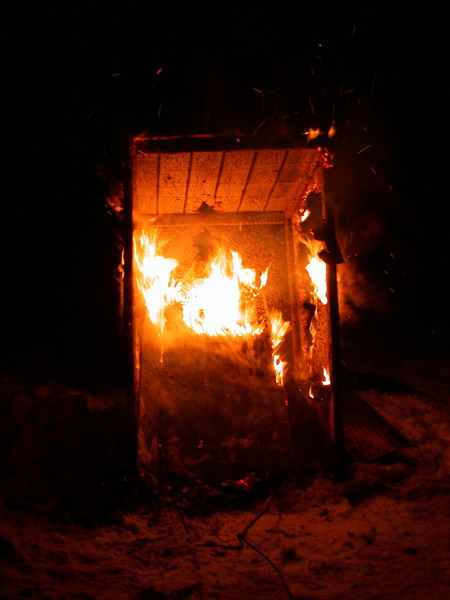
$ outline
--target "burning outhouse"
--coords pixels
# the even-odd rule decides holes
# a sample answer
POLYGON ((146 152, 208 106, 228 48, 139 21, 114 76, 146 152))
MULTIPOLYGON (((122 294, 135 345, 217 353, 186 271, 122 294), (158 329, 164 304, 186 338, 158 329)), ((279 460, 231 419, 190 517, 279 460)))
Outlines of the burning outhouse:
POLYGON ((299 459, 294 448, 302 406, 314 412, 325 435, 335 446, 340 444, 339 357, 336 264, 339 260, 324 183, 326 156, 321 149, 280 143, 260 148, 253 137, 194 136, 181 138, 134 138, 130 154, 130 244, 129 313, 132 335, 137 429, 137 459, 139 476, 153 489, 195 482, 211 483, 242 479, 251 473, 279 476, 289 472, 299 459))

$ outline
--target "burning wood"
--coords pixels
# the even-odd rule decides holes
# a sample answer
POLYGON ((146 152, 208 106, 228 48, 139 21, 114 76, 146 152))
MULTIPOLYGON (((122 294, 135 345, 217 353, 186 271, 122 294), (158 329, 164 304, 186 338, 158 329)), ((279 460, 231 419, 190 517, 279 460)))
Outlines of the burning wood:
POLYGON ((200 335, 239 338, 259 336, 266 332, 271 338, 273 351, 273 361, 277 381, 282 385, 284 360, 277 353, 289 328, 289 323, 284 320, 280 310, 269 311, 263 291, 268 279, 269 267, 258 276, 255 270, 242 265, 242 256, 236 251, 227 252, 221 247, 209 261, 196 261, 185 276, 177 279, 174 273, 179 265, 175 259, 165 257, 158 253, 158 246, 163 246, 157 239, 156 232, 151 233, 145 232, 136 233, 134 241, 135 257, 137 268, 137 284, 144 300, 151 322, 158 327, 162 353, 164 344, 164 333, 169 318, 172 322, 168 324, 172 336, 184 337, 187 328, 200 335))
MULTIPOLYGON (((243 479, 251 473, 279 476, 290 472, 298 462, 298 436, 310 440, 301 422, 312 432, 315 408, 320 406, 321 417, 329 431, 332 391, 330 312, 327 284, 330 275, 322 253, 328 249, 321 236, 325 213, 320 177, 299 178, 299 168, 307 171, 311 154, 300 163, 293 161, 289 150, 237 152, 178 153, 137 155, 134 173, 133 240, 134 301, 133 314, 136 391, 138 402, 138 462, 141 475, 153 488, 201 480, 205 483, 243 479), (305 406, 309 403, 313 410, 306 414, 305 406), (148 169, 157 174, 148 178, 148 169)), ((319 151, 315 169, 323 168, 319 151)), ((311 456, 302 445, 302 454, 311 456)))

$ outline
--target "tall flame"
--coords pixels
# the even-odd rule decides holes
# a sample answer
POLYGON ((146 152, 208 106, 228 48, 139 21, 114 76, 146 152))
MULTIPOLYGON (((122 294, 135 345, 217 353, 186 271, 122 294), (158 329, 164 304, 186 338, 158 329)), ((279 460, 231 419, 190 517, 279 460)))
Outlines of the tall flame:
POLYGON ((316 293, 319 299, 323 304, 327 304, 327 293, 326 270, 326 263, 317 257, 313 257, 310 261, 306 268, 315 287, 316 293))
POLYGON ((159 324, 163 329, 165 322, 165 317, 164 313, 167 305, 175 302, 180 292, 179 286, 173 279, 171 274, 178 264, 176 260, 162 257, 158 253, 156 238, 152 241, 148 235, 144 234, 137 239, 134 239, 134 255, 137 268, 137 284, 142 294, 150 319, 155 324, 159 324))
POLYGON ((290 327, 290 323, 284 320, 281 313, 278 310, 269 315, 271 330, 271 340, 273 352, 273 365, 275 372, 276 380, 279 385, 282 385, 284 381, 284 374, 287 364, 286 362, 281 359, 280 351, 280 347, 284 339, 284 338, 290 327))
POLYGON ((262 307, 258 299, 268 280, 269 267, 258 276, 255 270, 243 266, 241 257, 237 252, 220 249, 207 265, 203 277, 192 279, 187 276, 181 280, 176 280, 174 273, 179 264, 174 258, 166 258, 161 255, 162 245, 157 242, 156 237, 144 232, 134 237, 134 257, 137 268, 136 283, 141 292, 151 321, 160 328, 161 335, 166 324, 166 308, 171 305, 179 305, 183 322, 195 333, 211 336, 228 336, 235 337, 247 335, 256 336, 262 334, 270 323, 270 333, 273 355, 273 362, 277 383, 282 384, 286 363, 281 360, 279 349, 290 324, 283 320, 281 313, 268 311, 266 306, 262 307))

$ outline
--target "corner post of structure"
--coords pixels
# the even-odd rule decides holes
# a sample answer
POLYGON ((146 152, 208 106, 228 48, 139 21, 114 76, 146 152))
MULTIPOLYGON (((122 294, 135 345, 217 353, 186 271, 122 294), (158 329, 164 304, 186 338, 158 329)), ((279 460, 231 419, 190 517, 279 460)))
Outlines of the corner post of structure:
POLYGON ((343 399, 342 376, 341 333, 339 307, 338 280, 337 265, 343 262, 343 257, 339 247, 336 235, 334 209, 329 198, 333 196, 327 171, 333 166, 327 160, 328 155, 326 152, 325 161, 324 181, 325 199, 325 226, 327 274, 327 291, 330 314, 331 348, 332 352, 331 377, 333 385, 331 420, 330 425, 332 440, 339 454, 344 448, 343 429, 343 399))

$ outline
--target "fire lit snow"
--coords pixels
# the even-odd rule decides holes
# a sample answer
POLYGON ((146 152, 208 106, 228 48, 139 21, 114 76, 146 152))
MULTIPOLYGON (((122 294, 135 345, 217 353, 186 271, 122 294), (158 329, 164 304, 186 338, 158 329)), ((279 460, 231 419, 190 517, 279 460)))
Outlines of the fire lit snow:
POLYGON ((444 600, 450 593, 450 550, 447 532, 450 485, 450 416, 448 398, 450 363, 439 354, 422 347, 419 355, 392 339, 390 347, 368 346, 354 339, 343 348, 346 364, 362 396, 404 434, 409 443, 393 455, 370 461, 355 458, 340 474, 317 473, 309 479, 295 477, 277 483, 250 478, 220 490, 199 485, 182 490, 179 494, 152 499, 139 497, 123 483, 117 446, 120 442, 120 428, 112 425, 120 412, 120 398, 106 393, 94 395, 61 388, 49 381, 46 386, 23 383, 4 373, 1 380, 2 421, 0 442, 2 451, 0 525, 1 597, 10 600, 29 598, 105 600, 181 599, 192 600, 308 599, 323 600, 444 600))

